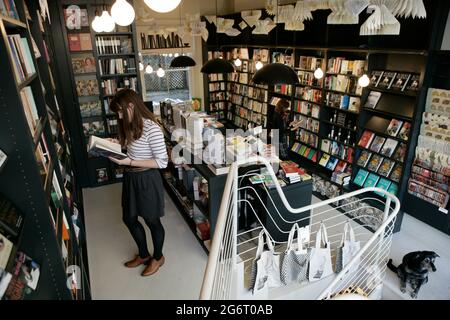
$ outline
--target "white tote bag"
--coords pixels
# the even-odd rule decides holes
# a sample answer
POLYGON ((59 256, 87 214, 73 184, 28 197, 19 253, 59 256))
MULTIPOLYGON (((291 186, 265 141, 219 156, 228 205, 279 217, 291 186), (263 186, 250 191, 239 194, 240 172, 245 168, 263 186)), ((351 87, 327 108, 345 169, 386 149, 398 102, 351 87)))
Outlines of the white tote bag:
MULTIPOLYGON (((345 225, 342 240, 337 252, 336 265, 336 273, 339 273, 356 255, 359 251, 361 247, 360 242, 356 240, 354 231, 349 221, 345 225)), ((357 260, 350 269, 349 272, 352 273, 356 272, 358 268, 360 263, 360 259, 357 260)))
POLYGON ((283 285, 290 285, 296 283, 300 283, 308 280, 307 274, 310 254, 305 246, 306 246, 309 241, 309 235, 310 231, 308 226, 301 228, 296 224, 294 224, 289 234, 286 252, 283 253, 281 257, 281 264, 280 277, 283 285), (295 233, 297 233, 297 239, 296 244, 294 241, 295 233))
POLYGON ((275 253, 273 243, 268 233, 264 230, 262 230, 259 236, 257 252, 254 260, 252 273, 253 279, 252 284, 253 294, 257 294, 259 291, 271 288, 280 287, 282 284, 280 278, 280 255, 275 253), (266 240, 269 250, 264 250, 264 235, 266 240))
POLYGON ((322 222, 316 236, 315 247, 311 248, 310 252, 309 275, 309 281, 311 282, 318 281, 324 278, 333 274, 333 270, 332 266, 330 244, 329 242, 325 225, 322 222))

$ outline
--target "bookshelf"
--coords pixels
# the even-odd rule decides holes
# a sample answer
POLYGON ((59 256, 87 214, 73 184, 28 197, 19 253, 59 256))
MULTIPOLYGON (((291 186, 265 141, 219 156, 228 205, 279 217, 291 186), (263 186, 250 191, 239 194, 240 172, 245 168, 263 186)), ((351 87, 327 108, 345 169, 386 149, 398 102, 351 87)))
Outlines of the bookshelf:
MULTIPOLYGON (((77 175, 82 186, 96 187, 121 181, 123 169, 112 163, 107 159, 89 156, 86 151, 88 139, 92 135, 114 138, 118 137, 118 123, 114 114, 110 110, 109 105, 117 90, 127 87, 141 93, 141 85, 138 73, 138 64, 139 58, 137 44, 135 23, 127 27, 117 27, 113 32, 103 33, 95 33, 89 26, 95 16, 96 10, 100 10, 103 3, 93 3, 89 1, 69 1, 64 0, 52 7, 59 19, 52 31, 55 37, 66 45, 57 49, 58 61, 58 69, 61 77, 69 75, 70 82, 64 85, 64 101, 73 115, 68 130, 75 141, 75 149, 80 151, 75 154, 77 169, 77 175), (82 16, 80 28, 71 29, 66 24, 65 9, 72 5, 77 5, 85 12, 82 16), (80 37, 79 46, 76 36, 80 37)), ((114 1, 106 1, 106 5, 110 8, 114 1)))
MULTIPOLYGON (((28 283, 29 289, 24 290, 24 284, 15 276, 9 284, 22 289, 18 291, 8 290, 3 298, 14 299, 90 299, 89 283, 83 246, 84 237, 82 215, 82 208, 78 206, 77 184, 74 178, 69 156, 72 147, 64 128, 64 122, 58 107, 57 89, 50 80, 52 66, 48 64, 50 54, 43 48, 53 40, 47 37, 48 21, 40 21, 38 15, 39 2, 34 0, 22 1, 16 0, 17 14, 16 21, 0 18, 1 41, 0 56, 2 72, 9 79, 25 79, 21 81, 4 81, 0 86, 0 147, 8 157, 9 161, 2 167, 0 185, 1 218, 8 216, 16 221, 17 235, 12 237, 13 249, 8 261, 6 271, 12 273, 16 263, 15 258, 16 253, 22 252, 38 264, 40 273, 37 285, 28 283), (67 287, 66 282, 76 279, 78 289, 67 287), (72 271, 68 270, 69 265, 81 271, 75 277, 72 271), (21 42, 10 42, 17 34, 21 42), (19 75, 23 71, 25 78, 19 75)), ((8 233, 1 230, 3 235, 8 233)))

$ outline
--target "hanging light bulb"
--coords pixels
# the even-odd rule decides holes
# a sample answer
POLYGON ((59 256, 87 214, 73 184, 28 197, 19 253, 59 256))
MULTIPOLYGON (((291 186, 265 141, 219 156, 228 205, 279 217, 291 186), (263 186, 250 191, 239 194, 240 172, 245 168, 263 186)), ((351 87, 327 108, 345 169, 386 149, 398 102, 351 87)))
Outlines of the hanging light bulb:
POLYGON ((314 77, 317 79, 322 79, 324 75, 324 72, 323 71, 320 67, 316 69, 314 73, 314 77))
POLYGON ((264 65, 263 64, 261 61, 258 61, 255 66, 256 68, 256 70, 258 70, 262 69, 264 65))
POLYGON ((92 29, 97 33, 99 33, 103 32, 103 27, 102 20, 97 14, 91 24, 92 29))
POLYGON ((164 13, 166 13, 172 11, 177 8, 181 1, 182 0, 144 0, 145 4, 151 9, 157 12, 164 13))
POLYGON ((165 71, 162 69, 161 65, 157 71, 157 76, 161 78, 165 76, 165 71))
POLYGON ((364 74, 363 76, 359 78, 358 83, 360 86, 364 88, 365 87, 369 86, 370 82, 370 80, 368 76, 366 75, 368 74, 364 74))
POLYGON ((113 19, 109 14, 108 11, 104 10, 100 18, 102 23, 104 33, 105 32, 111 32, 113 31, 115 27, 115 23, 113 19))
POLYGON ((142 71, 144 70, 144 66, 142 62, 139 62, 139 70, 142 71))
POLYGON ((145 71, 148 75, 149 74, 153 73, 154 70, 153 69, 149 63, 145 69, 145 71))
POLYGON ((121 26, 127 26, 133 23, 133 22, 135 18, 135 11, 132 5, 130 4, 125 0, 116 0, 116 1, 111 8, 111 14, 112 18, 115 22, 117 24, 121 26))
POLYGON ((174 56, 175 58, 179 56, 179 53, 175 53, 174 56))
POLYGON ((235 60, 234 63, 236 67, 240 67, 242 64, 242 62, 239 58, 235 60))

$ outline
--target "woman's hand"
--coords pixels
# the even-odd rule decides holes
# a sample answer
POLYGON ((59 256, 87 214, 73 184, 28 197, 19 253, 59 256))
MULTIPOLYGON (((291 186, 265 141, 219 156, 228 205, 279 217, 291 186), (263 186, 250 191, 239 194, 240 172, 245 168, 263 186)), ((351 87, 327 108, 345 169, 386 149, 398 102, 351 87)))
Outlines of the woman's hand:
POLYGON ((126 158, 121 160, 110 157, 109 158, 110 160, 115 163, 119 165, 128 166, 130 166, 132 161, 130 158, 126 158))

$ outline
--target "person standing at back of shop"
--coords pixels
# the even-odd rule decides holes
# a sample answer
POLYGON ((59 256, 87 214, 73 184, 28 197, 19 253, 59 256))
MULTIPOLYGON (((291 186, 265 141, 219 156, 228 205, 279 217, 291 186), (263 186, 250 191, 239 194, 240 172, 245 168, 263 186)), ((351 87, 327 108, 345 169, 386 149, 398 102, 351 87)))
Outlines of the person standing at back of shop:
POLYGON ((286 99, 282 99, 277 102, 273 115, 270 128, 271 130, 270 136, 271 138, 271 144, 278 142, 273 140, 275 136, 276 131, 274 130, 278 130, 279 144, 279 149, 280 159, 284 160, 288 160, 288 148, 286 136, 286 126, 288 119, 289 115, 290 103, 286 99))
POLYGON ((122 199, 123 219, 137 245, 139 253, 131 260, 125 263, 125 267, 132 268, 146 265, 141 275, 148 276, 155 274, 164 263, 163 248, 165 231, 160 219, 164 216, 164 190, 161 176, 159 170, 168 167, 168 156, 163 133, 154 116, 145 105, 140 96, 134 91, 130 89, 123 89, 117 93, 111 103, 111 110, 117 114, 119 131, 120 143, 127 151, 127 158, 122 160, 110 158, 113 162, 125 166, 123 181, 122 199), (143 218, 151 233, 154 251, 152 256, 148 250, 145 229, 138 219, 139 216, 143 218))

